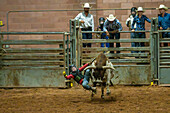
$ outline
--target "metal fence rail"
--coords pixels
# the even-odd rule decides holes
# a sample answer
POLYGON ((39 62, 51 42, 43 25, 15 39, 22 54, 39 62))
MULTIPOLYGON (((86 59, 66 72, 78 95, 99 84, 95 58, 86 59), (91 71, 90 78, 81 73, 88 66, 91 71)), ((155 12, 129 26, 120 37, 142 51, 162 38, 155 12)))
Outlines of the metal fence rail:
POLYGON ((1 37, 1 68, 4 69, 10 69, 8 68, 15 69, 24 69, 26 66, 26 70, 29 67, 36 67, 36 69, 41 68, 56 69, 56 67, 62 69, 66 68, 65 61, 66 63, 65 54, 66 54, 65 47, 66 49, 65 42, 65 33, 63 32, 0 32, 1 36, 5 35, 33 35, 52 34, 62 34, 63 36, 63 40, 21 40, 5 40, 1 37), (57 48, 3 48, 3 45, 56 45, 57 48))
MULTIPOLYGON (((107 48, 105 47, 90 47, 82 48, 82 52, 79 54, 82 54, 82 62, 81 64, 85 63, 89 61, 93 58, 99 54, 99 52, 115 51, 119 51, 124 52, 122 51, 129 52, 127 53, 112 53, 106 54, 109 58, 112 63, 143 63, 150 63, 150 56, 149 51, 150 53, 150 48, 149 46, 147 47, 115 47, 116 48, 112 47, 107 48), (130 52, 131 52, 132 51, 142 51, 146 53, 129 53, 130 52), (121 59, 111 59, 114 57, 121 57, 121 59), (136 59, 133 57, 143 57, 145 58, 136 59), (86 53, 86 51, 89 51, 89 53, 86 53), (123 58, 126 57, 128 58, 123 58)), ((138 38, 140 39, 107 39, 109 40, 103 39, 81 39, 80 43, 90 43, 94 44, 101 43, 124 43, 139 42, 143 42, 150 43, 150 39, 142 39, 138 38)), ((83 31, 82 33, 84 33, 83 31)), ((131 65, 133 64, 129 64, 131 65)))

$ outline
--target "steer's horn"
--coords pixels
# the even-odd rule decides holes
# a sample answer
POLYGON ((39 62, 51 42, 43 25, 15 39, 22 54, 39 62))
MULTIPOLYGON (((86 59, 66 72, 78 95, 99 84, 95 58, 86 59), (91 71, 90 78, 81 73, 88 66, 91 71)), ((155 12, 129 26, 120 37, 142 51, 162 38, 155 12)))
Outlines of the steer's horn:
POLYGON ((89 66, 84 69, 84 70, 91 69, 96 69, 96 66, 89 66))
POLYGON ((115 70, 115 68, 110 66, 102 66, 103 69, 111 69, 115 70))

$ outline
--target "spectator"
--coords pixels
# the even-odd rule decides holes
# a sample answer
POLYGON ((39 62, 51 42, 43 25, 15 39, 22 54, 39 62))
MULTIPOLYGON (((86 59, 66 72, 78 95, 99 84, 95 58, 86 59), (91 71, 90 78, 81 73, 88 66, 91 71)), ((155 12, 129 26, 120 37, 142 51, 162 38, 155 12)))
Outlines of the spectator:
MULTIPOLYGON (((108 18, 107 16, 107 19, 104 24, 103 29, 106 33, 107 36, 109 36, 109 39, 114 39, 115 36, 115 39, 120 39, 120 35, 119 31, 122 31, 122 27, 121 24, 118 19, 115 19, 117 18, 112 15, 114 14, 110 14, 108 18)), ((114 43, 110 43, 109 45, 110 47, 114 47, 114 43)), ((116 47, 120 47, 120 43, 116 43, 116 47)), ((110 53, 114 53, 114 51, 110 51, 110 53)), ((117 53, 120 53, 120 51, 117 51, 117 53)))
MULTIPOLYGON (((101 17, 99 19, 99 26, 97 27, 97 31, 103 31, 103 27, 105 20, 105 18, 101 17)), ((101 34, 97 34, 101 36, 98 36, 102 38, 100 39, 109 39, 109 37, 105 34, 107 33, 103 33, 101 34)), ((105 47, 104 43, 101 43, 101 47, 105 47)), ((106 43, 106 47, 109 47, 109 43, 106 43)))
MULTIPOLYGON (((83 5, 84 11, 84 12, 79 13, 75 18, 75 20, 79 20, 80 24, 80 27, 82 31, 94 31, 94 23, 93 14, 92 16, 89 12, 89 9, 92 7, 88 4, 90 3, 86 3, 83 5)), ((83 39, 92 39, 92 33, 83 33, 82 36, 83 39)), ((83 47, 91 47, 91 43, 86 43, 88 44, 83 43, 83 47)))
MULTIPOLYGON (((170 14, 169 14, 165 12, 169 9, 164 5, 160 5, 159 8, 156 9, 159 9, 160 15, 159 13, 158 20, 158 26, 160 30, 170 30, 170 14)), ((170 32, 163 32, 162 34, 162 38, 170 38, 170 32)), ((164 43, 164 46, 168 46, 168 43, 164 43)))
MULTIPOLYGON (((137 12, 138 13, 136 17, 135 15, 135 17, 132 24, 132 31, 144 31, 145 29, 145 21, 149 22, 150 24, 151 22, 151 20, 147 17, 144 15, 143 16, 144 11, 142 7, 138 7, 137 12), (136 23, 136 27, 135 29, 135 25, 136 23)), ((135 38, 146 38, 145 32, 137 32, 139 33, 135 33, 135 38)), ((145 46, 144 42, 135 42, 135 47, 144 47, 145 46)), ((134 52, 137 53, 137 51, 134 52)))
MULTIPOLYGON (((126 24, 128 28, 129 26, 129 30, 132 30, 132 25, 135 15, 136 17, 136 12, 137 8, 136 7, 132 7, 131 10, 131 14, 127 20, 126 19, 126 24)), ((134 39, 135 37, 135 33, 132 32, 131 35, 131 39, 134 39)), ((132 42, 131 45, 131 47, 135 47, 135 42, 132 42)), ((136 24, 135 23, 134 28, 136 28, 136 24)), ((131 53, 134 53, 134 51, 131 51, 131 53)))

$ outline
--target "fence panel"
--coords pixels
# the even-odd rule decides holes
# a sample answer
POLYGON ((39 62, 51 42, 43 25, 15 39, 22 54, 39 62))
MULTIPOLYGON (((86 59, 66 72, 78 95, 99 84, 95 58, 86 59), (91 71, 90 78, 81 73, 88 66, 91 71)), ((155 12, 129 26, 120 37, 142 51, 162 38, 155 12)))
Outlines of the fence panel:
MULTIPOLYGON (((159 49, 158 50, 158 75, 159 85, 166 86, 170 86, 170 73, 169 75, 170 71, 170 45, 169 47, 170 43, 170 38, 166 37, 164 38, 160 37, 160 34, 159 36, 158 43, 157 45, 159 49)), ((159 31, 158 34, 167 33, 169 32, 170 34, 170 30, 165 30, 167 31, 159 31)))
MULTIPOLYGON (((66 42, 69 41, 65 38, 66 33, 69 38, 69 33, 59 32, 52 32, 51 34, 57 34, 55 35, 61 34, 60 39, 42 40, 44 39, 27 40, 23 38, 19 40, 15 39, 16 40, 6 40, 1 37, 1 59, 0 80, 0 87, 56 87, 65 86, 64 80, 65 80, 63 76, 62 77, 62 73, 66 68, 66 51, 69 52, 69 50, 67 50, 66 42), (10 46, 10 48, 5 48, 5 44, 10 46), (37 48, 37 46, 39 47, 39 45, 43 48, 37 48), (23 45, 20 47, 16 47, 20 45, 23 45)), ((16 32, 5 32, 7 33, 1 32, 0 34, 3 35, 30 35, 28 36, 35 35, 42 35, 46 34, 50 35, 49 31, 48 33, 44 32, 38 33, 40 32, 20 32, 22 33, 16 32)))
MULTIPOLYGON (((150 51, 150 38, 143 39, 139 38, 131 39, 126 39, 122 37, 119 38, 121 39, 80 39, 81 51, 81 55, 80 57, 81 61, 80 65, 81 65, 90 61, 97 56, 98 56, 99 53, 104 52, 109 59, 113 64, 117 71, 117 74, 118 78, 116 79, 112 79, 113 84, 139 85, 144 84, 150 84, 151 80, 151 73, 150 56, 151 58, 150 51), (104 47, 100 47, 101 42, 102 43, 120 43, 121 45, 121 47, 108 47, 110 48, 104 47), (131 43, 133 42, 137 43, 142 42, 147 43, 147 46, 143 47, 131 47, 131 43), (82 45, 84 43, 91 43, 92 45, 92 47, 87 47, 83 48, 82 45), (136 51, 136 53, 132 53, 132 51, 136 51), (117 53, 117 51, 120 51, 120 53, 117 53)), ((122 33, 126 33, 131 31, 122 31, 124 32, 119 32, 122 33)), ((82 31, 81 33, 88 33, 90 32, 86 32, 82 31)), ((92 32, 95 33, 103 33, 101 32, 92 32)))

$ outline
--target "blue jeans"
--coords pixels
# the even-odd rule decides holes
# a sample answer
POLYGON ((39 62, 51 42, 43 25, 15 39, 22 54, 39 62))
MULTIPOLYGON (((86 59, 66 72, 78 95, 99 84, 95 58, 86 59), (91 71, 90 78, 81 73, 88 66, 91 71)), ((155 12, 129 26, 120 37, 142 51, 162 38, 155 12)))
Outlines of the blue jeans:
MULTIPOLYGON (((115 36, 115 39, 120 39, 120 33, 110 33, 110 37, 108 38, 113 39, 114 39, 115 36)), ((110 47, 114 47, 114 43, 110 43, 109 45, 110 47)), ((116 47, 120 47, 120 43, 116 43, 116 47)), ((114 53, 114 51, 110 51, 110 53, 114 53)), ((117 53, 120 53, 120 51, 117 51, 117 53)))
MULTIPOLYGON (((145 33, 141 32, 143 33, 135 33, 135 38, 146 38, 146 37, 145 33)), ((135 47, 144 47, 145 45, 145 43, 143 42, 135 42, 135 47)), ((144 53, 144 51, 134 51, 134 53, 144 53)))
MULTIPOLYGON (((92 33, 82 33, 82 39, 92 39, 92 33)), ((91 43, 83 43, 83 47, 91 47, 91 43)), ((83 28, 80 30, 85 31, 92 31, 92 28, 83 28)))
POLYGON ((90 73, 90 69, 87 69, 85 73, 82 85, 84 89, 89 90, 91 89, 91 86, 87 85, 89 84, 90 73))
MULTIPOLYGON (((170 38, 170 32, 165 32, 163 33, 162 34, 162 38, 170 38)), ((164 43, 164 47, 168 46, 168 43, 164 43)))
MULTIPOLYGON (((102 33, 101 35, 101 39, 109 39, 108 35, 107 37, 106 34, 107 33, 102 33)), ((109 47, 109 43, 106 43, 106 47, 108 48, 109 47)), ((101 42, 101 47, 105 47, 103 42, 102 44, 101 42)))

